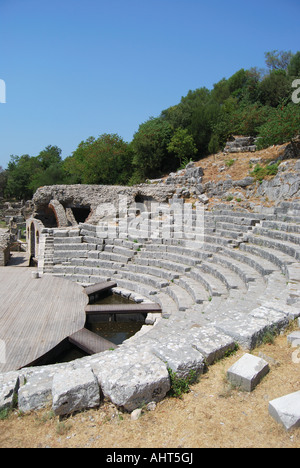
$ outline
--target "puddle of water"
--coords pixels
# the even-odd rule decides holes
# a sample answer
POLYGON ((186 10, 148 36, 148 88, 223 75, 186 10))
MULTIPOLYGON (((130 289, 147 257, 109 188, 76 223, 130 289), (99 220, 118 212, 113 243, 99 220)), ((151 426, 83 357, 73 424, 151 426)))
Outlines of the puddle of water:
POLYGON ((138 332, 144 324, 144 322, 108 322, 103 323, 90 323, 86 325, 89 330, 99 335, 117 345, 118 345, 138 332))
MULTIPOLYGON (((114 321, 97 321, 97 318, 87 319, 85 327, 94 333, 99 335, 117 345, 118 345, 138 332, 144 324, 145 322, 141 314, 134 314, 129 316, 123 315, 116 315, 114 321)), ((101 304, 105 305, 110 304, 129 304, 133 302, 119 295, 112 294, 98 299, 94 304, 101 304)))

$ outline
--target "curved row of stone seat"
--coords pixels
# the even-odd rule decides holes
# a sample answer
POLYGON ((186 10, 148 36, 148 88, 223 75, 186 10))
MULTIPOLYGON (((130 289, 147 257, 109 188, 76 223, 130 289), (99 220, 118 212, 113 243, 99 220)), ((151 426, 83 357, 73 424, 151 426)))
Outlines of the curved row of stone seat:
MULTIPOLYGON (((298 231, 297 223, 287 222, 285 213, 278 213, 278 216, 257 216, 238 242, 230 237, 230 232, 238 231, 227 229, 228 238, 221 237, 217 229, 204 237, 204 243, 181 239, 151 239, 145 240, 136 238, 122 239, 98 239, 96 230, 81 226, 82 241, 78 239, 69 243, 79 246, 68 250, 66 256, 62 247, 54 248, 54 256, 58 251, 56 273, 87 284, 101 277, 105 280, 114 276, 119 287, 140 294, 162 306, 164 320, 155 321, 155 326, 145 325, 141 331, 125 342, 114 352, 109 351, 63 365, 42 369, 26 369, 21 371, 26 380, 26 385, 21 387, 19 393, 20 406, 25 408, 30 395, 39 390, 38 385, 44 384, 45 396, 53 395, 53 376, 64 373, 71 374, 74 370, 89 369, 95 377, 103 393, 116 404, 130 411, 143 403, 163 398, 170 387, 169 368, 184 378, 192 370, 195 376, 203 373, 205 367, 235 348, 237 343, 246 349, 252 349, 260 343, 267 332, 279 332, 287 326, 290 320, 300 315, 297 303, 300 298, 297 242, 291 242, 294 238, 277 235, 276 241, 264 231, 272 226, 263 223, 276 223, 276 231, 296 235, 298 231), (291 294, 289 283, 293 283, 293 301, 289 301, 291 294), (81 244, 88 248, 81 249, 81 244)), ((243 213, 233 215, 237 219, 235 224, 247 225, 253 214, 243 213)), ((224 211, 211 213, 210 218, 227 215, 224 211)), ((68 246, 68 240, 57 244, 68 246)), ((71 237, 77 237, 74 231, 71 237)))

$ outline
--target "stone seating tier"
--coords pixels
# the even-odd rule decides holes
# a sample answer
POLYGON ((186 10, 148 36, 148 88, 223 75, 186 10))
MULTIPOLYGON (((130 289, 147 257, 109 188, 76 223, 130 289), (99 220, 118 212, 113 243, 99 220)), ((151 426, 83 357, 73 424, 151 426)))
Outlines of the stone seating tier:
MULTIPOLYGON (((285 204, 273 213, 251 213, 220 208, 205 214, 205 232, 199 235, 192 222, 185 238, 176 238, 176 233, 180 232, 180 226, 173 225, 172 235, 163 239, 163 226, 158 225, 157 238, 133 236, 109 238, 109 230, 103 231, 96 226, 82 223, 77 230, 55 230, 44 235, 53 237, 53 274, 87 285, 111 280, 117 283, 119 289, 160 305, 163 311, 160 319, 150 317, 141 331, 118 347, 114 352, 106 352, 78 360, 70 364, 51 366, 47 371, 43 369, 25 369, 21 371, 27 382, 19 391, 23 407, 33 406, 37 392, 36 380, 45 374, 44 389, 48 399, 52 392, 53 376, 57 372, 72 367, 77 369, 88 368, 93 372, 103 393, 116 404, 131 412, 142 403, 161 400, 171 386, 167 367, 185 377, 191 370, 200 375, 210 365, 237 345, 249 351, 261 343, 266 333, 278 333, 286 328, 291 320, 299 316, 300 289, 299 248, 300 210, 298 204, 285 204)), ((47 398, 39 399, 41 407, 47 398)))

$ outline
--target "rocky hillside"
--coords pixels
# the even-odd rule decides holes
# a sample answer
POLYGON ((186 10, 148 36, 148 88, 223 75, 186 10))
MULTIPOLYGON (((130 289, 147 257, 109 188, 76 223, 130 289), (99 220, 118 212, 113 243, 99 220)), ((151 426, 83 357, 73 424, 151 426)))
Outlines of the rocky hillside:
POLYGON ((258 151, 254 147, 243 149, 237 147, 237 151, 221 152, 209 156, 197 162, 191 163, 183 170, 170 174, 162 179, 149 181, 151 184, 176 186, 176 193, 178 197, 183 197, 192 202, 202 201, 210 208, 218 204, 223 203, 252 210, 256 205, 273 206, 283 201, 300 199, 300 136, 290 143, 278 146, 274 146, 258 151))

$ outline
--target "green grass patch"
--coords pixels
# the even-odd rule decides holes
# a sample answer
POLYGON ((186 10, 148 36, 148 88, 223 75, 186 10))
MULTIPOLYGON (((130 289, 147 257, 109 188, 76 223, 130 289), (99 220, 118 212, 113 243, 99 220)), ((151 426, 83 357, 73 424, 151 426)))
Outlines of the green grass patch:
POLYGON ((262 166, 259 164, 257 164, 252 172, 250 173, 252 177, 259 181, 262 181, 265 177, 270 176, 275 176, 278 172, 278 168, 280 163, 276 163, 274 164, 270 164, 266 166, 262 166))

